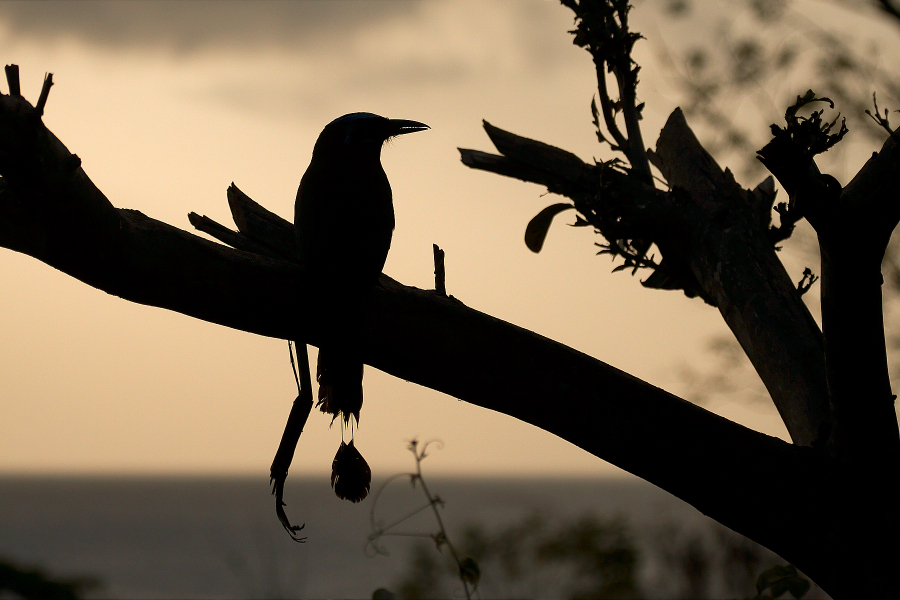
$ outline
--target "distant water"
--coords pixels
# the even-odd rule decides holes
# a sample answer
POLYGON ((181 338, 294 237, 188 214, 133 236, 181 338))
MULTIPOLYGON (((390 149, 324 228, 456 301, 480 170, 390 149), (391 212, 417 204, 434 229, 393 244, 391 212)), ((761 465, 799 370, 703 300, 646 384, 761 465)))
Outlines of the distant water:
MULTIPOLYGON (((104 585, 89 595, 98 598, 369 598, 377 587, 391 587, 407 567, 405 557, 412 543, 408 537, 384 538, 392 556, 367 557, 365 550, 372 496, 357 505, 335 498, 326 477, 309 478, 289 477, 285 494, 288 516, 295 522, 306 522, 307 544, 294 543, 278 523, 266 478, 166 477, 50 477, 0 476, 0 557, 22 564, 35 565, 58 577, 87 575, 98 577, 104 585)), ((691 507, 641 480, 587 479, 436 479, 428 480, 429 488, 447 503, 443 513, 450 536, 464 524, 479 523, 490 528, 510 523, 537 511, 562 518, 591 513, 604 517, 616 514, 626 516, 639 533, 665 523, 678 523, 679 527, 702 528, 707 520, 691 507)), ((403 480, 392 483, 378 502, 376 513, 387 521, 422 502, 420 493, 403 480)), ((425 514, 404 528, 430 533, 436 528, 425 514)))

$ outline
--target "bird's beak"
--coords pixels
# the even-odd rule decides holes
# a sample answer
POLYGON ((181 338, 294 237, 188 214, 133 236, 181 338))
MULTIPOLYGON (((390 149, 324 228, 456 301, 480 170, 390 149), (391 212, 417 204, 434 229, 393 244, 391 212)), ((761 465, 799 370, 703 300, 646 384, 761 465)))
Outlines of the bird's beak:
POLYGON ((395 136, 429 129, 431 128, 423 123, 410 120, 390 119, 389 122, 389 136, 395 136))

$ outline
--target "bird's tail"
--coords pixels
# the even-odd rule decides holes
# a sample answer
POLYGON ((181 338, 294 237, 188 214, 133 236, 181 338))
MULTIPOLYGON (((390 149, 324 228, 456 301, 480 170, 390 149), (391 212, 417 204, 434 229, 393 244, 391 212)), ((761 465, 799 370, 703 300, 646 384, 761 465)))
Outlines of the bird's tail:
POLYGON ((363 362, 352 353, 341 348, 329 347, 323 347, 319 350, 317 370, 317 381, 319 386, 317 407, 323 412, 333 415, 333 420, 341 416, 347 425, 351 415, 355 418, 358 426, 359 415, 363 400, 362 384, 363 374, 363 362))

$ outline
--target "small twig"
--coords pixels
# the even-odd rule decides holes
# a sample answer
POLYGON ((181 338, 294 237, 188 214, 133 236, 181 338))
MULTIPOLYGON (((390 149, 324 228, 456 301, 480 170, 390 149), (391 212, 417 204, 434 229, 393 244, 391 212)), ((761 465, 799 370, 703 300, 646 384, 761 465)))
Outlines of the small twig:
MULTIPOLYGON (((446 529, 437 506, 442 503, 439 497, 432 496, 427 487, 421 472, 421 462, 426 455, 426 448, 430 442, 426 442, 422 447, 421 451, 417 451, 417 440, 413 440, 410 444, 410 448, 416 458, 416 478, 421 485, 424 493, 432 508, 435 517, 440 529, 439 538, 435 540, 440 543, 446 544, 453 558, 457 564, 461 575, 463 570, 463 564, 450 540, 446 533, 446 529)), ((472 597, 469 590, 468 583, 465 579, 461 577, 467 599, 472 597)))
POLYGON ((21 96, 19 72, 19 66, 15 64, 5 65, 5 70, 9 88, 9 94, 12 96, 21 96))
POLYGON ((52 73, 47 73, 45 77, 40 95, 36 105, 34 106, 39 116, 43 116, 44 108, 48 99, 49 91, 53 84, 52 73))
MULTIPOLYGON (((636 103, 636 92, 638 67, 631 57, 632 46, 642 36, 629 30, 628 13, 631 8, 627 0, 562 0, 576 15, 576 26, 574 43, 586 49, 592 56, 596 72, 600 107, 607 130, 615 142, 613 149, 623 152, 631 165, 631 170, 640 178, 652 186, 652 174, 642 139, 639 123, 643 106, 636 103), (607 81, 607 72, 612 73, 617 83, 619 98, 615 101, 610 97, 607 81), (622 111, 626 129, 624 135, 616 121, 616 114, 622 111)), ((592 108, 599 141, 607 141, 599 129, 596 106, 593 102, 592 108)))
POLYGON ((606 65, 605 61, 598 61, 595 57, 595 62, 598 85, 598 92, 601 104, 601 110, 607 130, 612 136, 616 143, 616 147, 613 149, 618 149, 625 153, 627 158, 631 161, 630 150, 626 139, 619 129, 616 123, 611 101, 607 87, 605 70, 606 65))
POLYGON ((445 253, 437 244, 433 244, 434 265, 435 267, 434 273, 435 277, 435 289, 438 294, 445 297, 447 296, 445 280, 445 266, 444 261, 445 253))
MULTIPOLYGON (((424 534, 401 532, 395 532, 389 533, 389 530, 410 519, 421 512, 426 510, 432 506, 430 502, 419 507, 408 512, 408 513, 389 524, 376 527, 372 534, 369 535, 369 541, 374 542, 378 538, 384 536, 389 536, 427 537, 431 538, 432 534, 424 534)), ((407 474, 401 474, 401 476, 406 478, 407 474)))
POLYGON ((466 598, 471 599, 471 594, 477 586, 477 564, 470 558, 461 560, 455 548, 451 543, 439 511, 439 505, 443 506, 443 501, 437 496, 433 496, 427 486, 422 475, 421 462, 427 456, 426 449, 432 442, 426 442, 419 448, 418 440, 414 439, 409 442, 408 449, 413 453, 416 463, 416 473, 394 475, 377 490, 370 512, 370 519, 373 531, 368 537, 367 548, 370 544, 377 553, 387 554, 375 545, 378 539, 387 535, 413 537, 429 537, 435 542, 439 550, 441 545, 446 545, 457 565, 459 578, 463 585, 466 598), (401 477, 409 477, 413 483, 419 482, 428 503, 411 511, 403 517, 396 520, 389 525, 376 525, 375 510, 379 496, 389 483, 401 477), (389 530, 431 506, 439 528, 438 533, 430 535, 426 534, 399 532, 389 532, 389 530), (470 582, 474 583, 471 591, 469 587, 470 582), (472 575, 473 566, 475 573, 474 579, 472 575))
POLYGON ((618 242, 622 240, 612 239, 607 239, 608 244, 594 243, 595 246, 602 249, 596 255, 610 254, 614 260, 618 256, 625 258, 625 263, 619 265, 614 268, 613 273, 628 268, 632 268, 632 275, 636 274, 638 268, 646 268, 655 270, 660 268, 660 264, 655 261, 653 256, 647 258, 645 253, 640 253, 636 251, 631 251, 618 242))
POLYGON ((877 103, 875 91, 873 94, 873 103, 875 111, 874 114, 867 109, 864 112, 871 117, 878 125, 885 129, 896 142, 900 143, 900 138, 890 125, 888 118, 889 109, 884 109, 884 117, 881 116, 877 103))

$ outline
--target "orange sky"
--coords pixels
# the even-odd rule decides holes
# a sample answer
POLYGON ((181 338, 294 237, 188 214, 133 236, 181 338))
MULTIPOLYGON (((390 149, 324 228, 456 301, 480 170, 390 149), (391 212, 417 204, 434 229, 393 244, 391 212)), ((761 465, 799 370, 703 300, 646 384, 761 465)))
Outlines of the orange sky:
MULTIPOLYGON (((0 57, 21 67, 23 95, 35 101, 45 72, 55 73, 44 122, 83 162, 83 168, 115 206, 133 208, 187 230, 190 210, 230 225, 224 190, 233 181, 261 204, 290 219, 294 195, 319 130, 330 120, 346 112, 364 111, 427 122, 432 131, 398 139, 383 150, 383 162, 394 190, 397 225, 385 272, 409 286, 432 287, 432 242, 446 249, 447 290, 470 306, 558 340, 677 393, 680 366, 698 358, 711 335, 727 332, 715 310, 678 293, 643 290, 636 278, 610 272, 609 260, 594 256, 594 236, 587 230, 554 225, 541 255, 529 253, 521 239, 528 219, 555 200, 536 186, 466 169, 458 160, 457 146, 491 150, 480 120, 571 150, 585 159, 612 157, 609 149, 598 145, 590 123, 593 68, 587 53, 570 44, 571 12, 554 2, 527 0, 479 2, 346 2, 229 3, 0 3, 0 57)), ((2 249, 0 263, 5 289, 0 299, 0 472, 183 472, 256 473, 265 479, 295 392, 285 344, 110 297, 28 257, 2 249)), ((611 475, 618 470, 541 430, 366 368, 366 399, 355 443, 379 477, 412 467, 405 440, 441 438, 446 446, 424 465, 434 473, 611 475)), ((327 475, 341 436, 325 416, 314 412, 300 442, 292 471, 327 475)), ((641 42, 646 61, 639 93, 646 103, 644 133, 649 146, 678 100, 665 76, 653 73, 651 45, 641 42)), ((714 404, 711 409, 769 434, 786 435, 770 404, 714 404)), ((633 19, 648 37, 668 25, 649 2, 639 2, 633 19)))

